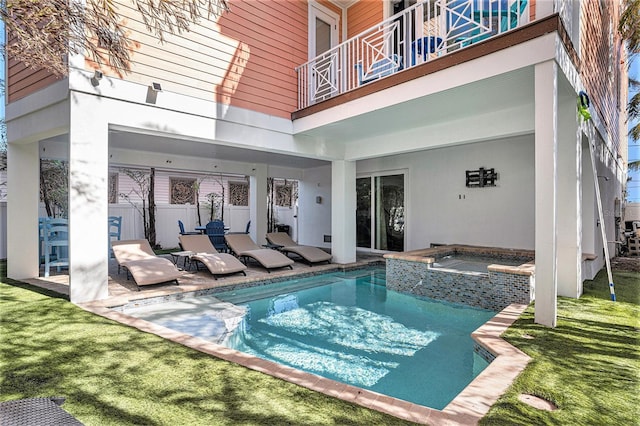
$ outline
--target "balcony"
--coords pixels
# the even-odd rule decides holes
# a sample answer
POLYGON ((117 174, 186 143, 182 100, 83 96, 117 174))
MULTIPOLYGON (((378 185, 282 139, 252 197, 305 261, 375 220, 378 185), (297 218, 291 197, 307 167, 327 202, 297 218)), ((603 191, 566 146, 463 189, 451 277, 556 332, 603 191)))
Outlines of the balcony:
POLYGON ((296 68, 298 83, 298 111, 329 99, 453 53, 517 28, 529 22, 529 0, 428 0, 417 4, 379 23, 296 68))

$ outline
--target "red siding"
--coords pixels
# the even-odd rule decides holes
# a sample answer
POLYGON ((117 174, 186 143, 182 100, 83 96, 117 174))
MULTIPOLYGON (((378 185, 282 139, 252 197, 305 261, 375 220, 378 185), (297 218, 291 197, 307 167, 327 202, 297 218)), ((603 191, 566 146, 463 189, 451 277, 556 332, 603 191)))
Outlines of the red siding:
MULTIPOLYGON (((52 84, 60 79, 51 73, 42 69, 35 69, 27 67, 24 63, 19 61, 14 58, 9 58, 7 62, 6 76, 7 82, 7 102, 10 103, 31 94, 52 84)), ((9 37, 9 43, 11 42, 9 37)))
POLYGON ((308 5, 306 1, 276 1, 256 0, 246 1, 236 0, 230 2, 231 13, 224 15, 219 22, 222 34, 240 41, 246 45, 248 59, 241 74, 231 72, 225 80, 234 79, 235 93, 228 98, 231 105, 288 118, 297 105, 297 81, 295 67, 307 61, 308 13, 308 5))
POLYGON ((383 20, 383 4, 381 0, 361 0, 348 8, 347 13, 347 21, 348 31, 347 38, 350 38, 369 28, 374 26, 383 20))

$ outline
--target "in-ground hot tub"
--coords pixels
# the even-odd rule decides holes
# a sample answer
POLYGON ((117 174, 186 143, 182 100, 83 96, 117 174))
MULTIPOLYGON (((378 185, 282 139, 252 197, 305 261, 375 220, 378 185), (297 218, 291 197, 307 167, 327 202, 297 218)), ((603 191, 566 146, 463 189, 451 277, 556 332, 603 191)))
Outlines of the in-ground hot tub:
POLYGON ((390 289, 411 294, 498 311, 513 303, 527 304, 534 300, 535 280, 534 251, 460 245, 445 245, 432 248, 384 255, 387 264, 386 277, 386 285, 390 289))

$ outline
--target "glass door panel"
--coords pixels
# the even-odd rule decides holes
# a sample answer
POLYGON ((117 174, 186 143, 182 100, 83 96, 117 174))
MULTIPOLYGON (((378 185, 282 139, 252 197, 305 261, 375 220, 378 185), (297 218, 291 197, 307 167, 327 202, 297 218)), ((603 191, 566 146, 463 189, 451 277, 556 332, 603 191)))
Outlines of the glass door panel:
POLYGON ((399 175, 381 176, 375 177, 375 203, 376 207, 375 224, 375 243, 374 248, 378 250, 391 251, 404 251, 404 175, 398 174, 399 175))
POLYGON ((356 220, 356 229, 357 247, 371 248, 371 180, 370 176, 365 178, 356 178, 356 195, 357 199, 356 220))

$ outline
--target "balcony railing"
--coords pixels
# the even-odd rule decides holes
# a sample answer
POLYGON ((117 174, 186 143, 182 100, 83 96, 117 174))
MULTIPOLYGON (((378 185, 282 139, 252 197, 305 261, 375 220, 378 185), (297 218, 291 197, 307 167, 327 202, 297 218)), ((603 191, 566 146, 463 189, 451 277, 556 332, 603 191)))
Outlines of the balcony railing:
POLYGON ((518 27, 529 21, 528 0, 428 0, 417 4, 381 22, 296 68, 298 83, 298 110, 399 72, 411 68, 518 27))

